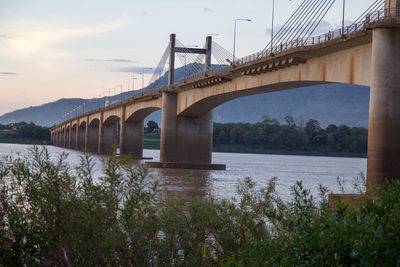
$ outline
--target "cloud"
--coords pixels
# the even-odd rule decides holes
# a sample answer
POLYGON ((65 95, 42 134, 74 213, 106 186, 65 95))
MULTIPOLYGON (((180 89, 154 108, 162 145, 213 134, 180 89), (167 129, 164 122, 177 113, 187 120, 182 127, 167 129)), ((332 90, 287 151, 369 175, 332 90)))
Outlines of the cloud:
POLYGON ((0 75, 17 75, 17 73, 9 72, 0 72, 0 75))
POLYGON ((107 62, 124 63, 132 63, 136 62, 128 59, 85 59, 85 61, 92 62, 107 62))
POLYGON ((20 55, 30 55, 41 49, 46 48, 55 43, 66 40, 101 34, 113 31, 123 27, 129 24, 129 20, 126 18, 121 18, 114 21, 96 25, 76 27, 70 27, 60 26, 60 23, 54 22, 46 22, 19 20, 17 24, 11 25, 3 25, 4 32, 0 31, 0 38, 4 39, 9 48, 13 50, 13 53, 20 55))
POLYGON ((209 12, 208 13, 214 12, 212 9, 208 8, 203 8, 204 13, 205 12, 209 12))
POLYGON ((144 69, 144 73, 147 74, 152 73, 155 71, 152 69, 147 68, 149 67, 135 66, 130 66, 126 67, 123 67, 111 70, 115 72, 120 72, 137 73, 142 73, 144 69))

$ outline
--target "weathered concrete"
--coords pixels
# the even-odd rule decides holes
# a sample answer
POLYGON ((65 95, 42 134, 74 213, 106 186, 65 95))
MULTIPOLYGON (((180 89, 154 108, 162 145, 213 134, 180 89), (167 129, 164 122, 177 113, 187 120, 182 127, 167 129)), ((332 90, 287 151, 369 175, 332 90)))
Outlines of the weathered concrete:
POLYGON ((71 127, 70 148, 73 149, 77 149, 78 132, 78 129, 77 124, 75 124, 71 127))
POLYGON ((163 94, 162 123, 161 127, 160 160, 162 167, 166 163, 211 164, 212 158, 212 111, 198 117, 177 116, 177 94, 165 92, 163 94))
POLYGON ((118 138, 118 128, 119 118, 115 116, 111 117, 109 117, 103 124, 103 134, 100 142, 99 145, 100 148, 99 153, 113 153, 115 150, 117 146, 118 138))
POLYGON ((372 57, 370 105, 369 125, 368 148, 367 180, 369 185, 384 181, 384 179, 400 179, 400 144, 399 140, 400 134, 400 44, 400 29, 377 28, 373 30, 372 57))
POLYGON ((85 121, 83 121, 79 126, 77 130, 78 135, 77 138, 77 149, 83 151, 86 149, 86 144, 85 140, 87 135, 86 136, 87 126, 87 122, 85 121))
POLYGON ((87 151, 97 153, 98 151, 98 143, 99 137, 98 139, 99 133, 99 125, 100 123, 98 119, 95 119, 89 124, 87 136, 86 149, 87 151))
POLYGON ((129 121, 124 123, 124 130, 121 130, 121 135, 120 154, 126 154, 124 155, 131 154, 135 158, 139 159, 143 158, 143 142, 144 124, 143 120, 139 122, 133 122, 135 121, 129 122, 129 121))
POLYGON ((162 115, 160 141, 160 162, 177 162, 177 121, 176 117, 177 105, 177 94, 175 93, 163 92, 162 99, 162 115))

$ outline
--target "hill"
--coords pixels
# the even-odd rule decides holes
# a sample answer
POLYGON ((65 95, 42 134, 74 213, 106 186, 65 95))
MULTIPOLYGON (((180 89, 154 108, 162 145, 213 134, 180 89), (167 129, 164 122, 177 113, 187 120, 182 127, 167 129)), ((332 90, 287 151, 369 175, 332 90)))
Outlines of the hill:
MULTIPOLYGON (((214 110, 214 120, 218 122, 255 122, 260 121, 263 116, 267 115, 282 122, 286 115, 290 115, 295 119, 297 124, 304 125, 307 120, 311 118, 316 119, 320 122, 321 126, 325 127, 329 124, 345 124, 349 126, 359 126, 368 127, 369 99, 369 88, 360 86, 339 84, 326 84, 270 93, 239 98, 223 104, 214 110)), ((89 100, 86 99, 74 98, 72 99, 64 99, 34 107, 17 110, 0 116, 0 123, 5 124, 23 121, 32 122, 38 125, 49 126, 60 120, 62 115, 89 100)), ((161 118, 161 112, 157 111, 150 115, 146 120, 154 120, 160 124, 161 118)), ((104 98, 91 99, 91 106, 99 106, 104 104, 104 98)), ((176 69, 176 81, 184 77, 184 67, 176 69)), ((165 85, 167 81, 168 71, 155 84, 165 85)), ((117 95, 114 99, 118 99, 127 97, 133 93, 126 92, 121 95, 117 95)), ((142 91, 150 90, 156 86, 152 84, 142 91)))

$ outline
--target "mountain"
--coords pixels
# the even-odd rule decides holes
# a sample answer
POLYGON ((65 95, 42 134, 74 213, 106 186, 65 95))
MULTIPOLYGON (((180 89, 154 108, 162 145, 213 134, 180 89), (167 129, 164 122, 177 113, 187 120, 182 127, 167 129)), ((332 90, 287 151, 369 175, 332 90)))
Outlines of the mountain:
MULTIPOLYGON (((298 125, 304 125, 309 118, 317 119, 323 127, 332 123, 337 125, 344 124, 351 126, 359 126, 368 127, 369 101, 369 88, 361 86, 340 84, 326 84, 319 85, 263 94, 244 97, 233 100, 223 104, 214 110, 214 120, 218 122, 256 122, 261 120, 263 116, 267 115, 280 121, 283 122, 286 115, 291 115, 295 120, 298 125)), ((55 121, 59 122, 64 114, 78 106, 82 106, 86 102, 85 107, 97 107, 103 105, 105 100, 104 98, 91 99, 89 104, 87 99, 74 98, 72 99, 64 99, 34 107, 17 110, 0 116, 0 123, 4 124, 23 121, 29 122, 33 122, 38 125, 47 126, 54 125, 55 121)), ((145 88, 135 92, 146 91, 160 85, 167 85, 168 71, 159 80, 145 88)), ((150 115, 146 120, 154 120, 160 124, 161 118, 161 111, 157 111, 150 115)), ((185 76, 185 69, 182 67, 175 70, 175 76, 177 81, 185 76)), ((110 99, 111 102, 131 96, 133 92, 126 92, 110 99)), ((214 65, 213 68, 217 68, 222 66, 214 65)))

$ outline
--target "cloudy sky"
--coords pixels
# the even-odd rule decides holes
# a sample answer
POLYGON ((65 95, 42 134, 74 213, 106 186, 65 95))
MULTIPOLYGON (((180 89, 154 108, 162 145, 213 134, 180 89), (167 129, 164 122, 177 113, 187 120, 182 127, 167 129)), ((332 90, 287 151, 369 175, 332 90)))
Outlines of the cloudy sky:
MULTIPOLYGON (((203 45, 207 34, 218 33, 220 37, 214 37, 215 41, 232 52, 234 18, 250 18, 252 22, 239 22, 237 30, 237 56, 244 56, 258 51, 265 47, 270 38, 268 33, 271 27, 271 0, 149 0, 145 1, 125 0, 0 0, 0 114, 26 107, 38 105, 64 98, 80 97, 85 98, 104 96, 109 90, 124 85, 123 90, 128 90, 128 82, 133 75, 125 70, 138 70, 156 66, 168 42, 170 33, 176 33, 179 40, 186 45, 203 45)), ((278 0, 276 4, 276 25, 283 24, 303 0, 278 0)), ((337 0, 331 11, 327 15, 319 31, 323 31, 340 27, 342 0, 337 0)), ((346 21, 354 21, 374 0, 347 0, 346 21)), ((141 88, 141 75, 136 73, 135 88, 141 88)), ((145 75, 145 83, 151 77, 150 73, 145 75)))

